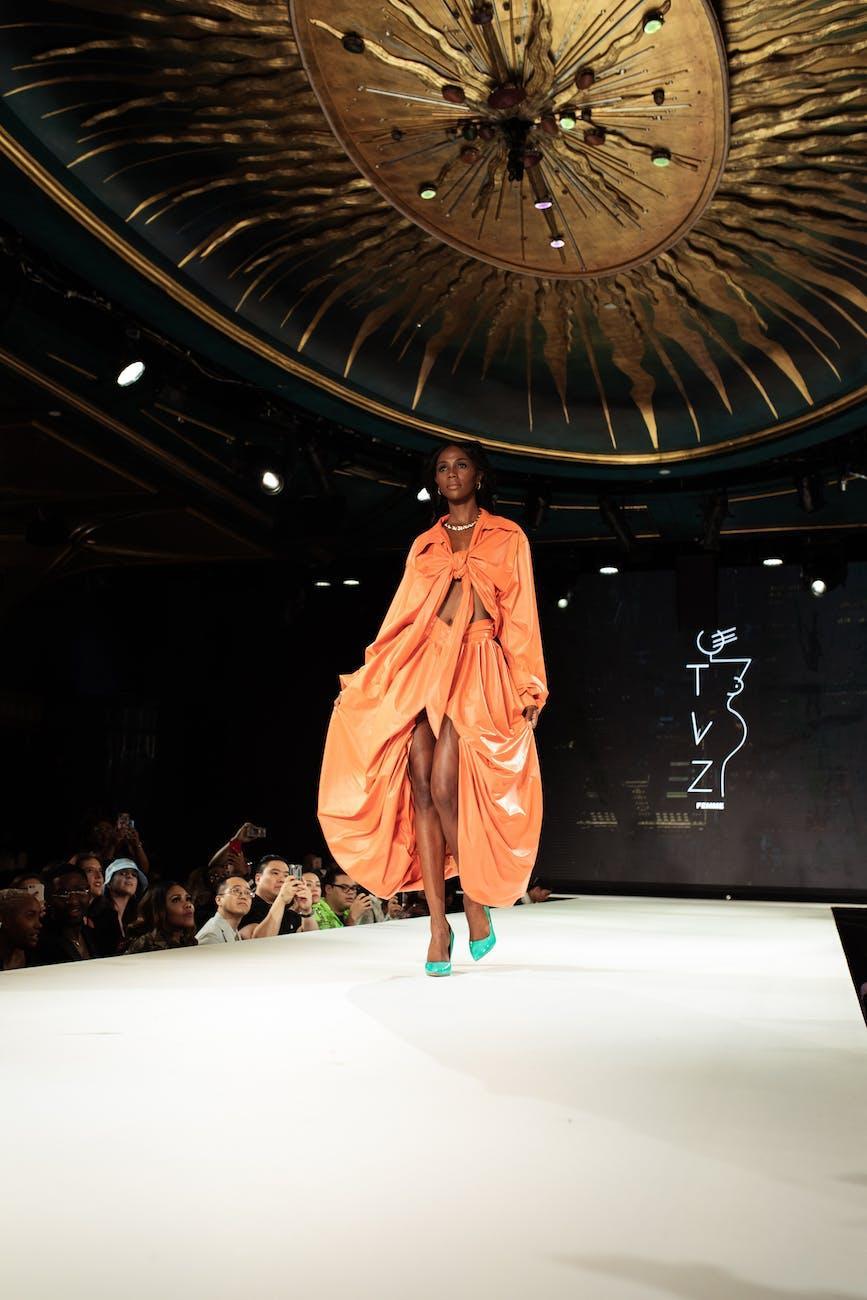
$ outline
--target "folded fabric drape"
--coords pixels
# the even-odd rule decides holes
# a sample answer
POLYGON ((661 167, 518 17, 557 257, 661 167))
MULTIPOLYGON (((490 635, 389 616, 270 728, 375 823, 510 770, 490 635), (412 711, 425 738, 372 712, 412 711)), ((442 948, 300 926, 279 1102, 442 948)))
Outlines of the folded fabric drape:
MULTIPOLYGON (((511 905, 525 890, 537 852, 542 813, 541 779, 533 731, 521 712, 529 705, 544 707, 547 691, 529 545, 523 531, 511 521, 481 509, 469 549, 454 553, 442 519, 413 542, 404 573, 375 641, 366 649, 363 667, 340 678, 341 689, 329 723, 320 777, 318 814, 326 841, 338 864, 354 879, 382 897, 422 887, 408 769, 408 752, 417 718, 424 709, 436 736, 446 715, 457 730, 459 750, 457 855, 463 889, 478 902, 493 906, 511 905), (454 580, 462 584, 461 602, 451 625, 436 617, 454 580), (491 618, 472 622, 474 588, 491 618)), ((458 865, 448 852, 444 864, 446 876, 457 875, 458 865)))

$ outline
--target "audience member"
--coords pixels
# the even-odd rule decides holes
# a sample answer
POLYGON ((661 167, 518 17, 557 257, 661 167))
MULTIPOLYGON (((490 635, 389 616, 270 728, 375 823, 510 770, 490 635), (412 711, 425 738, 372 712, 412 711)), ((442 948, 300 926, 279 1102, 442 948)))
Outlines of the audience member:
POLYGON ((325 870, 323 881, 323 895, 315 910, 316 922, 320 930, 356 925, 372 906, 371 895, 364 893, 359 896, 358 887, 342 869, 335 864, 325 870))
POLYGON ((33 954, 32 965, 45 965, 92 959, 97 955, 89 929, 84 924, 90 893, 86 875, 81 868, 63 862, 48 869, 44 872, 46 912, 41 933, 33 954))
POLYGON ((101 898, 92 904, 90 912, 96 952, 101 957, 111 957, 121 954, 128 930, 136 918, 136 897, 148 887, 148 881, 135 862, 127 858, 120 858, 113 861, 106 870, 104 892, 101 898))
POLYGON ((215 852, 209 863, 209 867, 224 866, 228 868, 227 874, 242 876, 249 879, 251 871, 245 851, 245 846, 261 838, 265 829, 246 821, 228 842, 215 852))
POLYGON ((238 926, 251 910, 253 895, 252 890, 248 882, 241 876, 231 876, 220 883, 216 893, 216 912, 199 930, 196 935, 198 946, 242 941, 238 926))
POLYGON ((399 893, 387 901, 384 919, 386 921, 397 919, 403 919, 406 915, 403 898, 399 893))
POLYGON ((40 874, 35 872, 24 872, 14 876, 11 882, 11 887, 25 891, 37 898, 40 903, 44 904, 45 896, 44 883, 40 874))
POLYGON ((81 868, 87 877, 92 901, 103 896, 104 889, 104 878, 102 864, 97 854, 93 851, 79 852, 71 857, 70 863, 81 868))
POLYGON ((519 905, 537 904, 546 901, 551 895, 551 890, 543 887, 537 874, 533 874, 528 884, 528 888, 518 901, 519 905))
POLYGON ((41 931, 43 911, 42 903, 32 894, 22 889, 0 889, 0 970, 6 971, 23 968, 30 964, 41 931))
POLYGON ((315 869, 308 868, 303 871, 301 879, 308 886, 311 896, 311 906, 315 914, 315 908, 322 896, 322 884, 320 872, 315 869))
POLYGON ((303 880, 290 875, 288 863, 277 855, 267 855, 258 862, 255 874, 255 892, 250 911, 241 930, 242 938, 263 938, 296 933, 298 930, 311 931, 318 928, 312 909, 310 890, 303 880))
POLYGON ((98 820, 90 827, 89 840, 105 868, 114 860, 121 857, 131 859, 147 878, 150 870, 148 858, 141 841, 140 836, 128 814, 121 813, 115 822, 105 819, 98 820))
POLYGON ((174 881, 160 881, 151 887, 142 899, 137 920, 129 931, 125 954, 129 955, 185 947, 196 946, 194 910, 192 898, 184 885, 174 881))

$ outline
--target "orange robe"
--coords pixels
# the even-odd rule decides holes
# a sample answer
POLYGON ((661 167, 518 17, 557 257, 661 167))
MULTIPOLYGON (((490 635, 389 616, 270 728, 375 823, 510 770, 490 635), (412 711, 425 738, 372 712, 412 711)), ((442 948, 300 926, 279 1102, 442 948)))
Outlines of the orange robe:
POLYGON ((382 898, 423 887, 415 834, 408 754, 417 717, 425 709, 435 736, 447 715, 457 731, 459 752, 457 861, 446 851, 445 876, 460 874, 463 889, 476 901, 493 906, 511 906, 525 891, 537 853, 542 814, 541 780, 534 733, 521 711, 529 705, 544 706, 547 690, 529 545, 524 533, 514 522, 481 509, 468 550, 454 553, 442 519, 413 542, 401 581, 375 641, 366 649, 363 667, 339 680, 342 688, 330 719, 320 778, 318 816, 330 851, 347 874, 382 898), (459 607, 451 625, 436 617, 455 578, 463 584, 459 607), (491 619, 472 622, 474 588, 491 619))

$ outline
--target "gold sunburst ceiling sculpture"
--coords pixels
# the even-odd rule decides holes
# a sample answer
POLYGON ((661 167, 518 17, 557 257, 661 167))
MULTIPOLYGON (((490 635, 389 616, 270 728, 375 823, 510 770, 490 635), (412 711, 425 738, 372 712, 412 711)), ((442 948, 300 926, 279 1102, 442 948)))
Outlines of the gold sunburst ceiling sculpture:
POLYGON ((715 18, 704 0, 666 0, 657 8, 630 0, 548 0, 534 5, 517 0, 463 4, 450 0, 392 0, 363 12, 348 0, 324 6, 317 0, 292 0, 293 25, 307 73, 337 136, 364 175, 402 213, 459 250, 511 271, 560 278, 610 274, 641 263, 675 242, 700 216, 720 179, 728 138, 727 77, 715 18))
POLYGON ((760 442, 861 402, 867 389, 867 266, 864 254, 867 20, 856 0, 720 0, 714 16, 700 0, 641 5, 551 0, 343 3, 296 0, 296 32, 284 0, 201 0, 133 10, 86 0, 76 5, 33 0, 26 20, 8 3, 1 145, 19 166, 31 135, 55 162, 56 188, 82 195, 136 252, 137 264, 173 265, 177 294, 223 312, 225 330, 296 377, 413 430, 478 435, 492 445, 579 464, 660 463, 760 442))

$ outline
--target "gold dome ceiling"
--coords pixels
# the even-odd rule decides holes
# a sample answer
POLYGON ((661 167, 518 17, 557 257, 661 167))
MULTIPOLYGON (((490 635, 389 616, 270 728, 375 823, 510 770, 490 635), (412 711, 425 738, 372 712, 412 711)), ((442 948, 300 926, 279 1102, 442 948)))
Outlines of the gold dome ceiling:
MULTIPOLYGON (((313 92, 284 0, 196 0, 137 9, 89 0, 77 4, 32 0, 25 20, 12 0, 0 0, 4 18, 0 150, 32 181, 123 261, 244 352, 261 383, 297 381, 292 394, 319 393, 352 420, 353 409, 381 419, 382 437, 417 433, 479 436, 490 445, 572 465, 646 465, 688 461, 765 443, 858 409, 867 391, 865 225, 865 19, 857 0, 723 0, 716 6, 725 60, 720 66, 710 12, 694 0, 671 0, 658 34, 644 30, 651 5, 610 6, 635 47, 609 43, 573 71, 567 32, 594 39, 584 15, 603 13, 596 4, 527 0, 492 7, 501 42, 522 31, 553 32, 546 56, 556 86, 558 57, 572 85, 533 106, 533 133, 553 144, 523 142, 524 182, 503 180, 504 127, 483 143, 495 161, 479 169, 481 127, 522 115, 490 104, 492 94, 513 84, 515 69, 436 83, 444 125, 441 168, 463 147, 479 148, 479 158, 460 163, 468 213, 493 169, 488 216, 480 237, 458 204, 462 247, 404 215, 368 177, 376 163, 348 157, 313 92), (598 179, 588 193, 617 209, 600 156, 637 163, 648 147, 670 151, 672 166, 651 170, 673 199, 674 224, 611 221, 619 251, 605 274, 602 213, 573 214, 562 250, 535 250, 557 260, 529 275, 489 261, 509 240, 469 252, 470 243, 496 229, 496 196, 531 191, 533 171, 554 178, 549 159, 581 152, 598 179), (595 87, 625 61, 688 22, 708 24, 657 75, 670 109, 706 94, 714 107, 702 120, 714 128, 704 150, 687 142, 674 111, 654 121, 653 137, 601 114, 595 87), (445 134, 456 106, 442 95, 448 84, 474 101, 475 140, 445 134), (729 147, 715 192, 691 228, 654 254, 691 221, 725 152, 725 71, 729 84, 729 147), (704 166, 703 178, 675 162, 686 154, 704 166), (577 112, 576 130, 562 134, 562 109, 577 112), (541 128, 547 104, 554 110, 558 135, 541 128), (602 128, 605 142, 587 143, 583 132, 602 128)), ((300 9, 335 29, 316 28, 336 58, 398 78, 368 46, 386 20, 423 48, 409 14, 434 12, 424 0, 354 4, 352 33, 338 21, 340 3, 299 2, 300 9), (343 45, 351 33, 365 44, 358 54, 343 45)), ((416 174, 415 163, 398 186, 437 181, 435 205, 457 172, 416 174)), ((459 27, 474 26, 471 0, 441 5, 459 27)), ((436 77, 459 67, 441 47, 436 77)), ((540 231, 555 219, 533 209, 540 231)), ((375 84, 367 70, 354 84, 375 84)))

